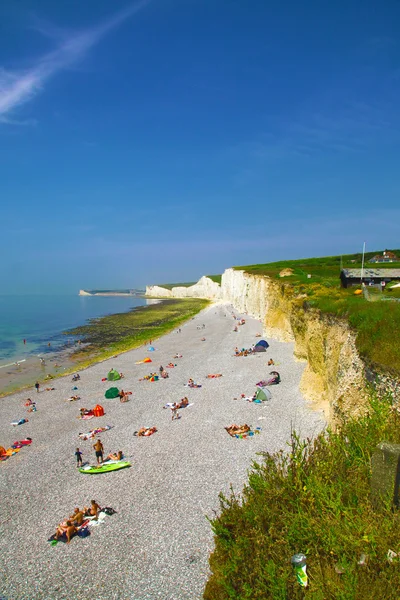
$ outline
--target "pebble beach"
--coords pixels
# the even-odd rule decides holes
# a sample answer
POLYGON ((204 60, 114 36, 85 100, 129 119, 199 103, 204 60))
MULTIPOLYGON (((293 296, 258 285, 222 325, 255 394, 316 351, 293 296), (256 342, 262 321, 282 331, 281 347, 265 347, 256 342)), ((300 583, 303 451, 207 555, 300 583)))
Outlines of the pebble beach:
POLYGON ((208 560, 213 548, 213 534, 208 520, 219 508, 218 493, 229 494, 230 486, 239 493, 247 480, 247 474, 258 452, 285 450, 293 428, 303 437, 313 437, 326 426, 324 416, 302 397, 298 387, 305 364, 293 360, 293 344, 267 339, 270 346, 266 352, 244 357, 234 357, 234 347, 249 347, 258 341, 263 326, 256 319, 237 314, 229 304, 213 304, 176 331, 152 342, 155 352, 149 352, 146 345, 80 371, 81 380, 74 384, 71 375, 49 382, 55 391, 25 390, 0 399, 0 445, 7 448, 15 441, 30 437, 33 443, 0 465, 0 598, 10 600, 118 600, 196 600, 201 598, 209 573, 208 560), (116 514, 106 517, 86 538, 74 537, 69 545, 62 543, 53 546, 47 541, 57 525, 78 507, 88 506, 91 499, 114 509, 116 514), (99 435, 106 453, 122 450, 132 467, 104 474, 89 475, 78 472, 74 453, 78 446, 85 461, 95 465, 94 440, 82 441, 77 434, 110 424, 111 429, 99 435), (240 395, 252 396, 257 382, 267 378, 273 368, 281 374, 281 384, 269 388, 273 398, 261 404, 247 403, 240 395), (230 437, 223 427, 233 423, 250 425, 252 429, 261 428, 259 434, 241 439, 230 437), (128 403, 104 398, 105 390, 114 386, 133 392, 128 403), (179 411, 180 419, 171 421, 171 411, 162 407, 169 402, 179 402, 186 395, 192 405, 179 411), (171 362, 177 366, 167 370, 170 378, 152 382, 138 380, 171 362), (98 403, 104 408, 105 416, 86 420, 78 419, 80 407, 93 408, 98 403), (116 382, 102 381, 112 367, 123 373, 125 378, 116 382), (150 437, 135 437, 133 433, 143 426, 156 427, 158 431, 150 437), (28 397, 37 402, 37 412, 27 414, 24 404, 28 397), (235 333, 232 313, 247 320, 235 333), (184 387, 190 377, 203 387, 196 389, 184 387), (27 417, 29 422, 13 427, 10 422, 27 417), (151 357, 151 364, 134 364, 146 357, 151 357), (218 373, 223 377, 208 380, 206 375, 218 373), (80 401, 68 401, 73 394, 80 395, 80 401), (267 367, 269 357, 275 361, 275 367, 267 367), (183 358, 173 359, 178 352, 183 358))

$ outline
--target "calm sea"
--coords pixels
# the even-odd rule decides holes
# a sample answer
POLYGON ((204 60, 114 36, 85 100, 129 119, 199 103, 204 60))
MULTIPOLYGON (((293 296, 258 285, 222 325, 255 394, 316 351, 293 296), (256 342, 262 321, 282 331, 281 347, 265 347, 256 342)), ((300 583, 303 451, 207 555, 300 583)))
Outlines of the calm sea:
POLYGON ((150 302, 143 298, 116 296, 80 296, 76 295, 52 296, 28 295, 24 296, 0 296, 0 364, 26 359, 32 355, 44 354, 59 349, 65 345, 69 338, 61 333, 76 326, 84 324, 88 319, 115 313, 128 311, 133 308, 145 305, 150 302))

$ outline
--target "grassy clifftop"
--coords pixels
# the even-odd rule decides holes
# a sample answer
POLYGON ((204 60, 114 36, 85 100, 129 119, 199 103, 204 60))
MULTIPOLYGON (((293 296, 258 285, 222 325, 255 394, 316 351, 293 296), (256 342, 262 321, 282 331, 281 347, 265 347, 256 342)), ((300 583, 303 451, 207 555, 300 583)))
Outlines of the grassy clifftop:
MULTIPOLYGON (((375 289, 369 301, 361 295, 354 295, 355 288, 341 289, 339 276, 341 268, 361 268, 361 254, 305 259, 235 267, 252 275, 264 275, 280 281, 284 284, 292 287, 295 295, 306 307, 314 307, 324 313, 347 319, 357 334, 357 347, 361 356, 369 365, 380 367, 387 371, 400 373, 400 336, 396 334, 400 329, 400 302, 389 300, 398 298, 398 292, 386 290, 382 293, 375 289), (291 268, 293 274, 280 278, 280 272, 291 268)), ((400 263, 369 263, 368 260, 377 253, 372 252, 365 255, 365 268, 400 268, 400 263)), ((400 256, 400 250, 395 250, 396 255, 400 256)))

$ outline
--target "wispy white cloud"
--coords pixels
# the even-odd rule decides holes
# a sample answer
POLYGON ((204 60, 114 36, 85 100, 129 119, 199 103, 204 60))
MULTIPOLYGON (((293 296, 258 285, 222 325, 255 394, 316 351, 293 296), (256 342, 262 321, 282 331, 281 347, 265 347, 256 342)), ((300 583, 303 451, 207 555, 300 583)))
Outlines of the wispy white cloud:
MULTIPOLYGON (((92 28, 79 33, 71 34, 60 42, 57 48, 39 59, 34 66, 24 71, 8 71, 0 67, 0 122, 12 124, 18 123, 7 116, 17 107, 29 101, 43 90, 45 83, 54 75, 64 69, 68 68, 78 61, 109 32, 149 4, 151 0, 140 0, 140 1, 115 14, 107 20, 92 28)), ((22 125, 28 122, 17 122, 22 125)))

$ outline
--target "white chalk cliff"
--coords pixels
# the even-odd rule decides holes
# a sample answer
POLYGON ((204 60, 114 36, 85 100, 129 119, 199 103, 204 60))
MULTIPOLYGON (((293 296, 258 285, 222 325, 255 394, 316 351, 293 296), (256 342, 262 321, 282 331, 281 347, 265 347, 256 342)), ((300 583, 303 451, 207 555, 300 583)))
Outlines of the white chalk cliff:
MULTIPOLYGON (((346 320, 331 316, 309 307, 303 296, 297 293, 294 286, 288 285, 285 281, 264 276, 252 275, 240 270, 228 269, 222 275, 221 285, 206 277, 202 277, 197 284, 189 287, 175 287, 170 290, 155 286, 146 287, 146 295, 167 298, 183 298, 192 297, 226 301, 232 304, 239 313, 247 313, 261 320, 263 324, 264 334, 282 341, 292 341, 295 345, 294 351, 296 358, 308 362, 300 386, 305 397, 311 400, 324 410, 326 418, 332 421, 347 414, 355 414, 363 410, 366 402, 367 368, 359 356, 356 346, 356 334, 350 327, 346 320)), ((399 384, 391 380, 388 386, 398 394, 399 384)))
POLYGON ((222 298, 222 292, 220 284, 217 283, 204 275, 196 284, 188 287, 174 287, 171 289, 164 288, 159 286, 146 286, 146 296, 151 296, 161 298, 200 298, 216 300, 222 298))

